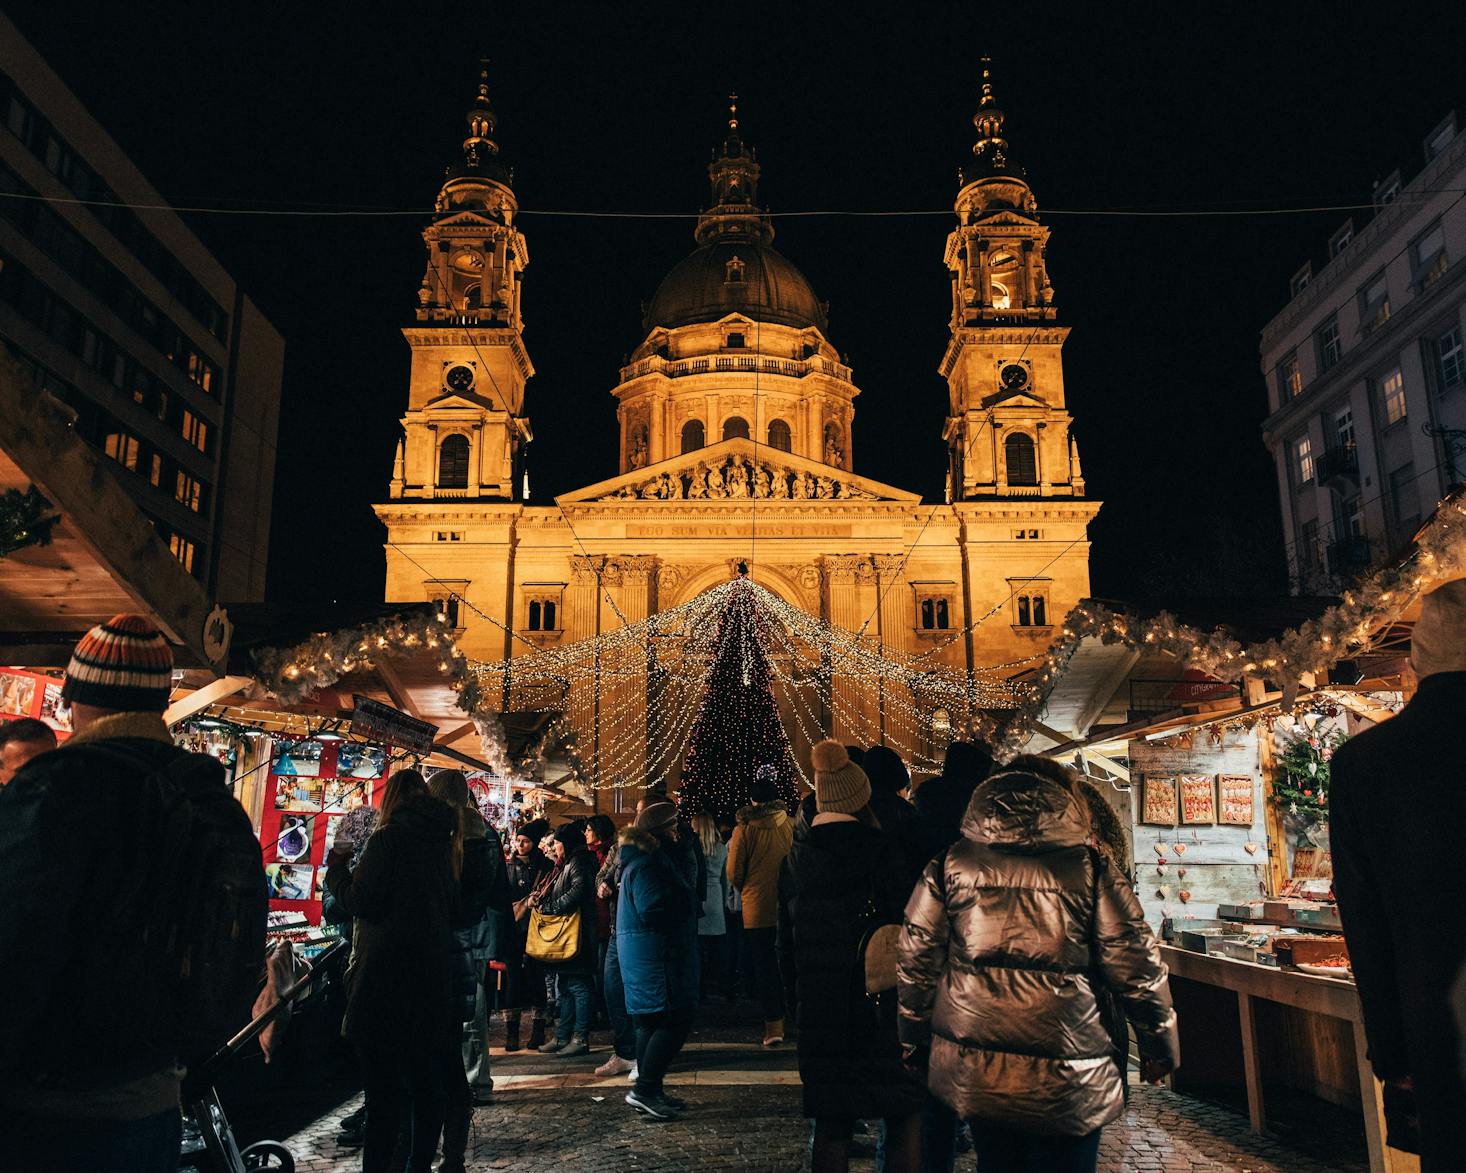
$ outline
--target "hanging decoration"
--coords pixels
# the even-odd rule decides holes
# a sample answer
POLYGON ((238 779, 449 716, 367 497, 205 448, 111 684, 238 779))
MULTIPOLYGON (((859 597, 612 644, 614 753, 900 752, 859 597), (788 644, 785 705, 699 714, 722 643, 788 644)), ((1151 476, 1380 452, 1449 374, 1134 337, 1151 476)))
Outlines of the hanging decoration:
POLYGON ((10 488, 0 494, 0 558, 30 546, 48 546, 52 540, 52 530, 60 519, 50 503, 32 484, 25 492, 10 488))
POLYGON ((1347 738, 1341 731, 1334 729, 1321 732, 1316 725, 1288 741, 1278 759, 1278 775, 1271 789, 1271 801, 1286 812, 1310 824, 1327 820, 1331 769, 1331 760, 1336 750, 1347 738))

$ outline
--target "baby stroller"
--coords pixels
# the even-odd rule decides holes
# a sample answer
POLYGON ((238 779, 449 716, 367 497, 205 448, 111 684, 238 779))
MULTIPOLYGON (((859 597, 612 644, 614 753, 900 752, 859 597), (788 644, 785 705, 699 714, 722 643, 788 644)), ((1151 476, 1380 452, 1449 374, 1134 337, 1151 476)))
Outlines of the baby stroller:
POLYGON ((207 1173, 245 1173, 267 1170, 277 1173, 295 1173, 295 1160, 288 1147, 275 1140, 262 1140, 239 1149, 214 1086, 216 1073, 306 994, 319 977, 330 970, 329 963, 348 943, 340 939, 316 957, 309 972, 280 993, 279 1001, 256 1017, 191 1073, 184 1086, 184 1133, 182 1153, 183 1165, 207 1173))

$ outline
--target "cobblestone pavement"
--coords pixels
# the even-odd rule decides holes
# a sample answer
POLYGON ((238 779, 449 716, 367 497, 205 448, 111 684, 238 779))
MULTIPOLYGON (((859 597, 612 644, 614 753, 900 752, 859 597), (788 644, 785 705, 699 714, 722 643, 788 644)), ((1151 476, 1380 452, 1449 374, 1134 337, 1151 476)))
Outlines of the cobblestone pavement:
MULTIPOLYGON (((609 1054, 603 1046, 587 1057, 564 1061, 533 1054, 495 1055, 495 1104, 475 1109, 468 1167, 533 1173, 621 1173, 625 1171, 740 1170, 794 1173, 804 1168, 808 1126, 802 1115, 793 1047, 774 1052, 738 1040, 724 1027, 703 1032, 686 1050, 667 1082, 691 1105, 683 1120, 658 1125, 638 1115, 622 1101, 628 1086, 624 1078, 598 1080, 590 1070, 609 1054)), ((1307 1147, 1249 1133, 1245 1113, 1162 1089, 1136 1086, 1123 1119, 1105 1129, 1099 1167, 1107 1173, 1332 1173, 1365 1169, 1361 1128, 1356 1141, 1349 1117, 1327 1114, 1299 1129, 1307 1147)), ((301 1173, 353 1173, 360 1168, 360 1152, 337 1148, 336 1120, 361 1102, 356 1096, 288 1140, 301 1173)), ((859 1141, 852 1169, 864 1173, 874 1168, 871 1136, 859 1141)), ((958 1161, 959 1173, 972 1173, 976 1161, 968 1154, 958 1161)))

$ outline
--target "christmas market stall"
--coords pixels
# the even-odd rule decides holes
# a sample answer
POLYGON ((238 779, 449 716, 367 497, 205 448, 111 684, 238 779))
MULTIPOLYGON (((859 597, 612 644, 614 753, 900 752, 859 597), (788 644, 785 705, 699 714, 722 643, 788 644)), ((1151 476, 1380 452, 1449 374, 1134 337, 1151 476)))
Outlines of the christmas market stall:
POLYGON ((1414 1159, 1385 1146, 1380 1091, 1366 1058, 1361 1011, 1333 893, 1328 828, 1331 759, 1344 740, 1398 713, 1415 688, 1408 658, 1410 632, 1422 593, 1466 573, 1466 504, 1458 493, 1444 501, 1401 558, 1364 578, 1337 600, 1292 599, 1263 604, 1215 604, 1161 611, 1086 600, 1065 621, 1058 641, 1032 675, 1037 697, 993 732, 1010 750, 1021 746, 1071 763, 1101 788, 1130 832, 1132 879, 1148 918, 1162 935, 1183 1037, 1184 1066, 1173 1079, 1176 1090, 1244 1099, 1254 1131, 1263 1131, 1287 1094, 1308 1093, 1360 1114, 1371 1170, 1415 1168, 1414 1159))

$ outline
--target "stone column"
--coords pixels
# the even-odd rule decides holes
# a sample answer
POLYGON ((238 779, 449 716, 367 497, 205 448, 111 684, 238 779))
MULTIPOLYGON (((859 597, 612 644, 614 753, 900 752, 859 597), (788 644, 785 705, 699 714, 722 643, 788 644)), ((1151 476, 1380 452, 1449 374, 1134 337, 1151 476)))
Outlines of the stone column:
MULTIPOLYGON (((854 635, 866 626, 864 638, 873 649, 877 642, 874 637, 876 595, 874 570, 870 557, 865 555, 826 555, 822 558, 826 613, 831 624, 854 635)), ((857 665, 836 658, 831 682, 832 718, 832 737, 849 744, 867 745, 879 739, 879 723, 874 682, 866 679, 857 665)))

